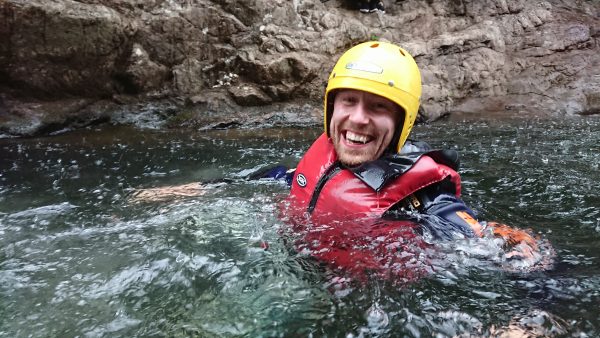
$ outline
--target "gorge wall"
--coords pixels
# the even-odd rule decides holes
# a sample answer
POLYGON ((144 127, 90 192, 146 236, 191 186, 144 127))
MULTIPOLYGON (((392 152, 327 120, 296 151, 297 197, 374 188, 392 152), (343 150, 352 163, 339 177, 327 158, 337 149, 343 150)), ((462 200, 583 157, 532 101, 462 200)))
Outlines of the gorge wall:
POLYGON ((420 114, 426 120, 457 112, 500 112, 511 110, 521 114, 550 114, 567 115, 600 113, 600 2, 591 0, 422 0, 386 1, 386 14, 363 14, 353 7, 353 1, 283 0, 0 0, 0 134, 20 136, 46 134, 103 122, 124 123, 164 127, 219 128, 223 127, 282 124, 312 124, 321 122, 321 102, 326 79, 337 57, 350 46, 371 39, 384 39, 401 45, 413 55, 421 68, 424 87, 420 114))

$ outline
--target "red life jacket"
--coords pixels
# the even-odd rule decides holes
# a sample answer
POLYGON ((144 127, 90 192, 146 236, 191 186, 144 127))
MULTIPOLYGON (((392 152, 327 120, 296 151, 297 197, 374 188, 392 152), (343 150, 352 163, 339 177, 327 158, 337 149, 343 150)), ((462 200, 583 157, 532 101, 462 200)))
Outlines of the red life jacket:
POLYGON ((415 259, 426 245, 413 231, 417 226, 414 222, 405 220, 394 221, 382 220, 381 216, 394 205, 419 190, 448 178, 454 183, 456 195, 460 195, 460 178, 456 171, 445 165, 437 163, 431 157, 423 155, 404 173, 388 182, 381 187, 373 188, 351 170, 340 167, 331 141, 324 133, 312 145, 299 163, 294 175, 290 194, 282 205, 282 215, 291 224, 290 236, 295 238, 294 245, 297 252, 308 252, 311 256, 327 263, 333 267, 352 272, 354 276, 364 280, 368 271, 384 277, 393 276, 393 281, 410 281, 428 272, 430 268, 421 260, 415 259))

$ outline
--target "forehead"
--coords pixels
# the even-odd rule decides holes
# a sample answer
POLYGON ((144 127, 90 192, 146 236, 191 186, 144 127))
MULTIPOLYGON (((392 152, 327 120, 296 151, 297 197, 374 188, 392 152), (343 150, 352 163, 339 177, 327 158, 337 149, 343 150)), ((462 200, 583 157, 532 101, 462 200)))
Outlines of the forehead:
POLYGON ((360 90, 352 89, 340 89, 336 91, 336 98, 341 97, 355 96, 364 98, 366 100, 373 101, 388 102, 392 104, 397 105, 392 101, 382 96, 378 95, 368 92, 360 90))

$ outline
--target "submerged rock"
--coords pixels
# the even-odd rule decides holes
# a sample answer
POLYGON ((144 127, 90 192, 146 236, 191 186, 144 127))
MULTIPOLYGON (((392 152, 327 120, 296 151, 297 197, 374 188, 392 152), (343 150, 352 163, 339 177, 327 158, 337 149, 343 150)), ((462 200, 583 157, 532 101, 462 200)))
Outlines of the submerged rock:
MULTIPOLYGON (((600 90, 600 3, 580 0, 553 0, 534 2, 522 0, 481 0, 386 1, 386 14, 362 14, 347 0, 316 0, 242 0, 233 2, 220 0, 54 0, 5 0, 0 3, 0 99, 0 133, 15 135, 36 135, 108 121, 123 123, 126 119, 112 119, 139 105, 154 107, 169 100, 181 113, 159 113, 158 119, 168 126, 173 115, 212 116, 204 127, 219 125, 246 125, 241 113, 254 106, 260 112, 281 111, 281 104, 301 102, 312 106, 302 120, 320 124, 320 116, 309 112, 320 107, 327 76, 337 57, 351 45, 371 39, 385 39, 402 45, 413 54, 421 68, 424 86, 421 115, 429 120, 454 112, 476 112, 517 110, 523 113, 545 111, 552 114, 595 114, 600 112, 597 95, 600 90), (226 102, 213 111, 204 104, 216 91, 226 102), (89 110, 96 105, 102 106, 96 111, 89 110)), ((131 110, 132 120, 139 113, 131 110)))

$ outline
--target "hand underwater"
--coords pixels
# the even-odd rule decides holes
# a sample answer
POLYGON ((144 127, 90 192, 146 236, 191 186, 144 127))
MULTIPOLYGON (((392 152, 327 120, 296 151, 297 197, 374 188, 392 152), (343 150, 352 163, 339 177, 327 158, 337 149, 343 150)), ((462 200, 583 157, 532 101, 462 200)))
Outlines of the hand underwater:
POLYGON ((548 269, 552 266, 554 255, 554 251, 549 244, 538 237, 534 237, 529 231, 510 227, 504 224, 493 222, 488 222, 487 226, 491 228, 493 235, 497 238, 501 238, 504 242, 503 247, 506 253, 505 256, 509 264, 507 270, 524 271, 543 270, 548 269))
POLYGON ((176 186, 170 186, 155 188, 143 189, 135 190, 130 196, 128 200, 131 203, 137 203, 158 202, 170 200, 175 200, 187 197, 194 197, 203 195, 205 192, 202 185, 199 183, 193 183, 176 186))
POLYGON ((532 235, 525 230, 509 227, 508 225, 495 222, 488 222, 487 225, 492 227, 494 236, 503 238, 506 242, 506 246, 515 246, 523 242, 523 243, 527 244, 530 248, 537 251, 538 249, 536 241, 532 235))

